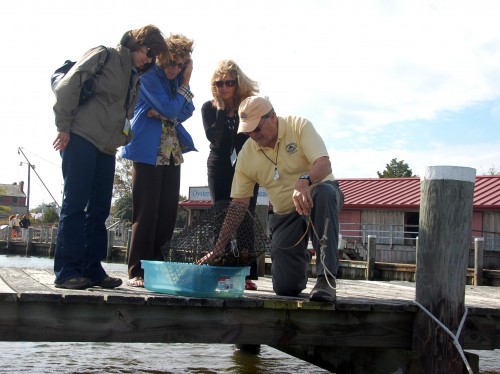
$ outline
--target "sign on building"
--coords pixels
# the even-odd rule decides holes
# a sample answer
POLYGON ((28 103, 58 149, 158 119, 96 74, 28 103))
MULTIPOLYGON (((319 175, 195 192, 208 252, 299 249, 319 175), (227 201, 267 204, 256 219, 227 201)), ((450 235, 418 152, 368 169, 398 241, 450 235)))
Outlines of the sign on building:
MULTIPOLYGON (((189 200, 196 201, 211 200, 211 196, 210 191, 208 186, 199 186, 195 187, 189 187, 189 200)), ((262 187, 259 187, 257 202, 257 205, 262 205, 267 206, 269 205, 269 201, 266 189, 262 187)))

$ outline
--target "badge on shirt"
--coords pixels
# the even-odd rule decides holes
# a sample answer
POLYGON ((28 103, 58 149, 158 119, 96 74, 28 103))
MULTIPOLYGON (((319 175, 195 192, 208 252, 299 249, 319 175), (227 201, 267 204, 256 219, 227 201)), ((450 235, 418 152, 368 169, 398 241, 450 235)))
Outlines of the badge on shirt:
POLYGON ((279 171, 278 170, 276 166, 275 169, 273 177, 274 180, 278 180, 280 177, 279 171))

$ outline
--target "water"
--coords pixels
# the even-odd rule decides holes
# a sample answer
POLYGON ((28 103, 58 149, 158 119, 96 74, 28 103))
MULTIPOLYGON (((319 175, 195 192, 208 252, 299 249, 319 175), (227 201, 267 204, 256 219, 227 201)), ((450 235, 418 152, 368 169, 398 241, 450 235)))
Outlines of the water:
MULTIPOLYGON (((86 343, 4 342, 0 341, 0 373, 113 373, 194 373, 198 374, 215 373, 328 373, 327 371, 267 346, 262 346, 259 355, 250 355, 235 351, 233 345, 215 344, 182 344, 106 343, 86 343)), ((0 266, 39 268, 52 268, 52 260, 44 258, 9 257, 0 255, 0 266)), ((500 374, 500 350, 492 351, 470 351, 480 356, 480 374, 500 374)), ((122 264, 103 264, 107 270, 125 271, 126 267, 122 264)))
POLYGON ((0 342, 0 373, 16 373, 20 372, 41 373, 226 373, 329 373, 326 371, 267 346, 263 346, 259 355, 252 355, 235 352, 232 345, 186 344, 90 343, 60 343, 0 342))

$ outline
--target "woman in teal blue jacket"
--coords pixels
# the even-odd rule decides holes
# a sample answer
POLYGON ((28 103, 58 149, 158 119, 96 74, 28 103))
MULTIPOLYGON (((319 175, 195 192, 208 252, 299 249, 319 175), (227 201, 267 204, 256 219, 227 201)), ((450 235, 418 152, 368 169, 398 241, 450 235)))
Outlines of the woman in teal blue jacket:
POLYGON ((134 136, 131 142, 122 149, 122 157, 133 160, 132 177, 133 211, 131 243, 128 262, 129 286, 144 287, 144 272, 141 266, 141 260, 162 260, 160 247, 172 238, 176 222, 179 196, 181 164, 183 163, 183 153, 196 150, 190 136, 181 123, 191 117, 195 109, 192 101, 193 95, 189 87, 193 66, 191 57, 193 41, 180 34, 172 34, 166 40, 169 51, 158 55, 156 66, 142 76, 140 92, 131 126, 134 136))

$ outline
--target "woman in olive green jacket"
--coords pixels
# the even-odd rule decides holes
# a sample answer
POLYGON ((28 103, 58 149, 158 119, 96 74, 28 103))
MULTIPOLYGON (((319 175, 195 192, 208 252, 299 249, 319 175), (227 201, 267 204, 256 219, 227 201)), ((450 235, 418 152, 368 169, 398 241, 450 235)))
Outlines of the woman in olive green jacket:
POLYGON ((64 193, 60 216, 54 261, 55 286, 60 288, 83 289, 90 287, 115 288, 122 284, 121 278, 108 277, 100 262, 106 257, 107 239, 105 223, 110 211, 117 148, 130 142, 129 121, 133 116, 140 83, 139 74, 155 63, 155 56, 167 48, 163 35, 157 27, 149 25, 142 28, 126 32, 116 49, 99 47, 89 50, 56 86, 55 121, 58 132, 53 144, 55 150, 61 152, 64 183, 64 193), (79 106, 80 91, 83 83, 95 74, 106 58, 108 52, 109 57, 93 84, 94 97, 79 106))

